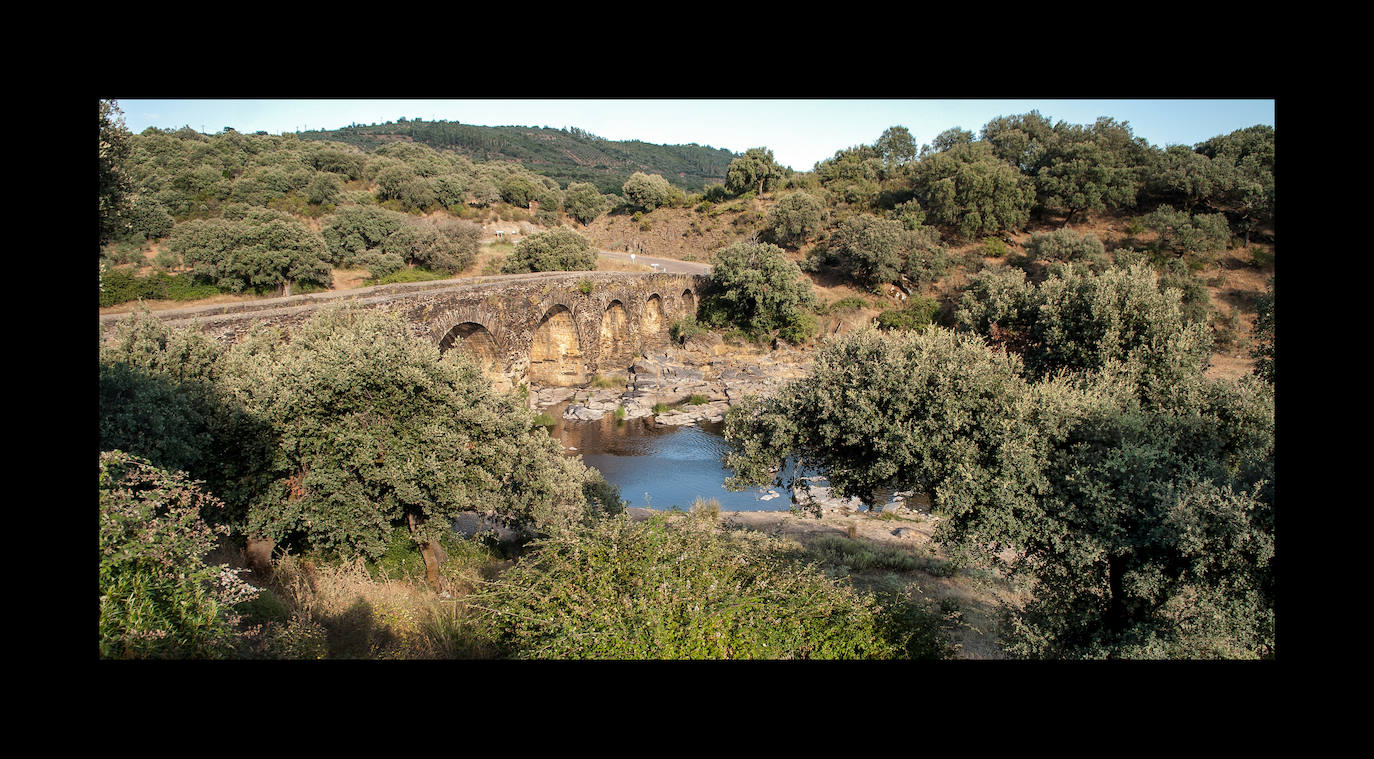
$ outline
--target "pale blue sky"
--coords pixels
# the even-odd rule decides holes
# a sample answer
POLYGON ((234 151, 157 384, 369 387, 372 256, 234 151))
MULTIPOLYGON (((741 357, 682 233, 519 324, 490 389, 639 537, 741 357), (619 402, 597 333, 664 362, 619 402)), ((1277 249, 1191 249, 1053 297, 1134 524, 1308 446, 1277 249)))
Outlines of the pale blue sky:
POLYGON ((1088 125, 1103 115, 1130 123, 1134 134, 1161 148, 1172 143, 1189 145, 1259 123, 1274 126, 1275 100, 1203 99, 1133 99, 1123 100, 1049 99, 963 100, 909 99, 789 100, 703 99, 648 100, 628 99, 335 100, 331 99, 225 100, 182 99, 158 100, 119 99, 127 125, 135 134, 150 126, 173 129, 185 126, 212 134, 227 126, 242 132, 266 131, 271 134, 418 118, 488 126, 578 127, 610 140, 636 139, 655 144, 700 144, 740 153, 752 147, 768 147, 780 163, 802 172, 846 147, 874 142, 888 126, 906 126, 920 146, 946 129, 957 126, 976 133, 992 118, 1037 110, 1051 120, 1088 125))

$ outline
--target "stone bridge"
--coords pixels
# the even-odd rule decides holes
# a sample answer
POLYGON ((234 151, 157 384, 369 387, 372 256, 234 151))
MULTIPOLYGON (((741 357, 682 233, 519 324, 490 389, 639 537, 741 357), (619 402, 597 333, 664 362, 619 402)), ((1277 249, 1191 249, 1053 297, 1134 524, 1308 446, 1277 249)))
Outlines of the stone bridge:
MULTIPOLYGON (((268 323, 290 330, 323 308, 341 303, 384 309, 401 315, 416 336, 436 343, 441 351, 460 350, 472 356, 492 380, 566 386, 587 384, 594 373, 624 372, 639 354, 667 346, 671 322, 695 312, 704 275, 625 272, 550 272, 390 285, 353 290, 154 312, 171 326, 194 326, 225 342, 236 342, 255 324, 268 323)), ((102 328, 128 316, 124 314, 101 315, 102 328)))

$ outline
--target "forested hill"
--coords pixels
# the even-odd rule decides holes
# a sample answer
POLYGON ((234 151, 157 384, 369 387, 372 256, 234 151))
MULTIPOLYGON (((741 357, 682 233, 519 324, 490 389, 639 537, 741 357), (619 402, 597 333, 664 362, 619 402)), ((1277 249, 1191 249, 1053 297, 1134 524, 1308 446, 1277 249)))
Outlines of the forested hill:
POLYGON ((687 191, 701 192, 708 183, 724 183, 729 163, 738 156, 730 151, 697 145, 656 145, 638 141, 609 141, 575 127, 562 129, 516 126, 486 127, 446 121, 401 120, 395 122, 297 133, 301 139, 346 142, 367 151, 395 141, 414 141, 442 150, 451 150, 477 161, 515 161, 566 186, 572 182, 589 182, 605 193, 620 193, 626 180, 635 172, 660 175, 687 191))

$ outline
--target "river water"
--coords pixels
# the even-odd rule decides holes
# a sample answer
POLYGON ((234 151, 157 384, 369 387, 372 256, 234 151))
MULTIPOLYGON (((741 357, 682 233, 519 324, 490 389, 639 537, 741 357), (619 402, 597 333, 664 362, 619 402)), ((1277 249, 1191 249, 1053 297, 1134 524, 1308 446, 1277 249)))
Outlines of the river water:
POLYGON ((628 420, 615 420, 610 413, 598 421, 569 421, 561 417, 567 403, 552 405, 544 410, 557 421, 549 433, 563 444, 565 454, 582 456, 584 463, 599 470, 608 481, 620 487, 621 497, 632 507, 645 507, 662 510, 678 506, 686 511, 698 497, 718 500, 725 511, 787 511, 791 506, 789 491, 780 487, 730 492, 724 488, 724 479, 733 474, 721 464, 729 445, 724 440, 722 423, 701 423, 697 425, 667 426, 655 425, 652 416, 628 420))

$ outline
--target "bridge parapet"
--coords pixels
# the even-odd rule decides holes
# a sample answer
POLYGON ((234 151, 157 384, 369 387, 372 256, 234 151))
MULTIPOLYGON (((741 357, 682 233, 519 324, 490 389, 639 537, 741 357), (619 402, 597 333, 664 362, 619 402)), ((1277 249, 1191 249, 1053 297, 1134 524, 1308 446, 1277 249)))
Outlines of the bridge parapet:
MULTIPOLYGON (((271 324, 292 331, 320 310, 340 303, 391 311, 402 316, 416 336, 434 342, 443 350, 460 348, 476 356, 491 373, 516 381, 537 375, 541 384, 582 384, 593 372, 622 370, 637 353, 666 344, 671 322, 695 311, 705 275, 626 272, 547 272, 543 273, 391 285, 340 292, 319 293, 239 303, 185 308, 153 313, 171 326, 196 328, 226 343, 238 342, 256 324, 271 324)), ((128 315, 101 315, 102 329, 128 315)))

